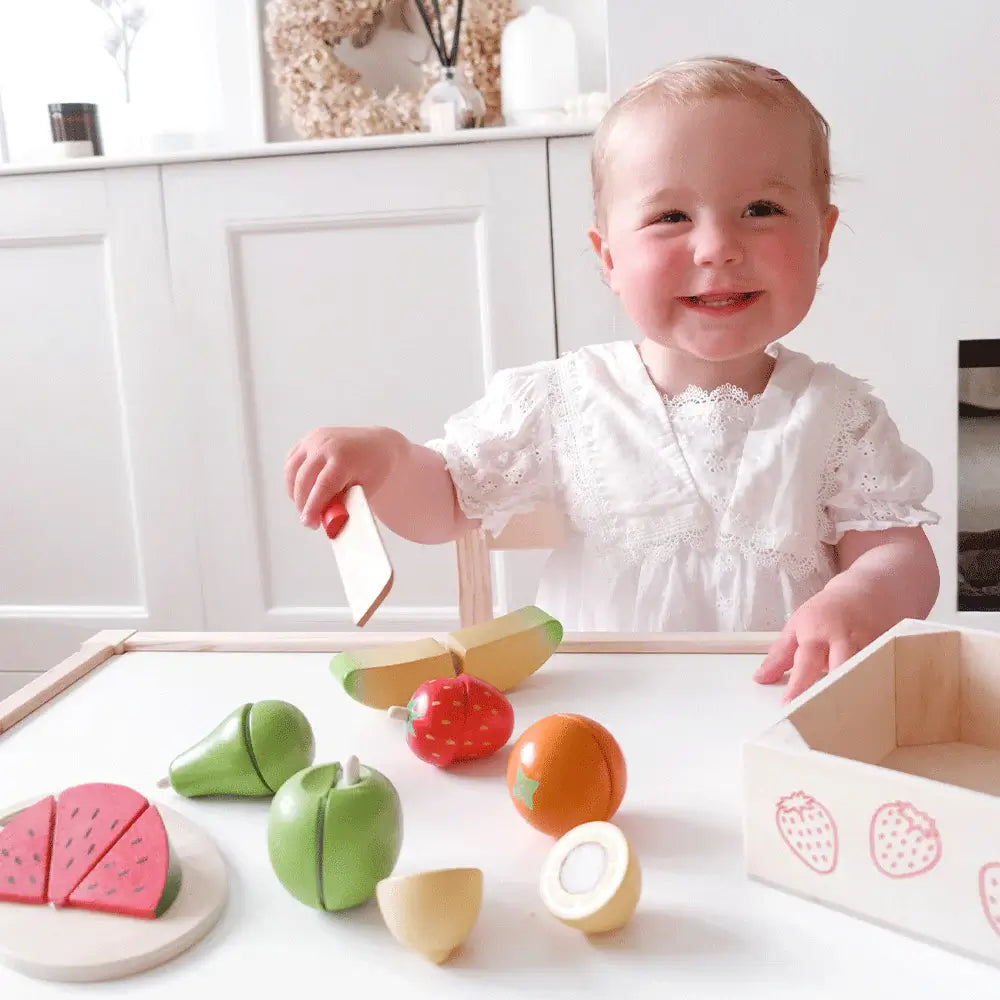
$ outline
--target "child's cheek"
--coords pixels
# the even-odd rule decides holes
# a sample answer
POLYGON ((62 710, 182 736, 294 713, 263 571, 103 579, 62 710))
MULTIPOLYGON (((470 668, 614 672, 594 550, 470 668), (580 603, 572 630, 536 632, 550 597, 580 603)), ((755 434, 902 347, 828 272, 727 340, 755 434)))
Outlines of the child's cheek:
POLYGON ((633 269, 636 280, 648 283, 656 288, 666 283, 674 283, 683 273, 683 254, 676 242, 658 238, 654 235, 649 235, 637 244, 633 269))

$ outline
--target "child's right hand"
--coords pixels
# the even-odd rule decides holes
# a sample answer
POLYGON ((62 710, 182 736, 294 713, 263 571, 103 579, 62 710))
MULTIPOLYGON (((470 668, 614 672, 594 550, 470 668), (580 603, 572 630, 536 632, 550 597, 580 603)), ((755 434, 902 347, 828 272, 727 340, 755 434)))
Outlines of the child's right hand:
POLYGON ((360 484, 370 497, 376 493, 391 473, 401 454, 405 439, 399 433, 388 428, 322 427, 314 430, 296 443, 287 455, 284 467, 286 490, 293 501, 305 526, 315 529, 321 524, 322 515, 333 500, 352 484, 360 484))

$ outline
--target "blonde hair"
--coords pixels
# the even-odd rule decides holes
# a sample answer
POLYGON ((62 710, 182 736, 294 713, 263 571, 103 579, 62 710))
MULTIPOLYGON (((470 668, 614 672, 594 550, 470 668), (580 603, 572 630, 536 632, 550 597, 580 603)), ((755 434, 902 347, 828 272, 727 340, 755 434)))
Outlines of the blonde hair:
POLYGON ((622 122, 635 112, 655 102, 661 104, 690 105, 714 98, 736 97, 772 108, 782 108, 793 114, 801 116, 808 128, 815 188, 822 207, 829 206, 832 180, 829 145, 830 128, 826 120, 803 93, 778 71, 736 57, 712 56, 682 60, 655 71, 626 91, 609 109, 595 131, 591 159, 591 170, 595 217, 598 227, 603 225, 602 192, 607 160, 615 134, 622 122))

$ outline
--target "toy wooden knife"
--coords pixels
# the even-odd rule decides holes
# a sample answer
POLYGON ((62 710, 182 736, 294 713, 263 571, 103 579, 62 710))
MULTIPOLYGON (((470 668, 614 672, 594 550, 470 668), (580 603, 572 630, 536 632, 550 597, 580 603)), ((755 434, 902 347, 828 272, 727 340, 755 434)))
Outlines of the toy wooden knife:
POLYGON ((359 628, 366 623, 390 591, 394 579, 393 568, 361 485, 352 485, 323 513, 322 522, 332 547, 354 622, 359 628))

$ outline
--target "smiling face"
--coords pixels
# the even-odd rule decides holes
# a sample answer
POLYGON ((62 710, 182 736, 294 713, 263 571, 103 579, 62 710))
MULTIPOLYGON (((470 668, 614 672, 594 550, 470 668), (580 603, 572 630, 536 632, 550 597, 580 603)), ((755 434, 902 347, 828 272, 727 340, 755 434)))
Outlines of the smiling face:
POLYGON ((796 328, 811 307, 837 213, 817 192, 807 126, 789 112, 731 98, 713 98, 691 106, 641 107, 620 124, 602 183, 603 229, 590 232, 609 284, 638 328, 650 341, 709 362, 729 361, 762 352, 766 346, 796 328))

